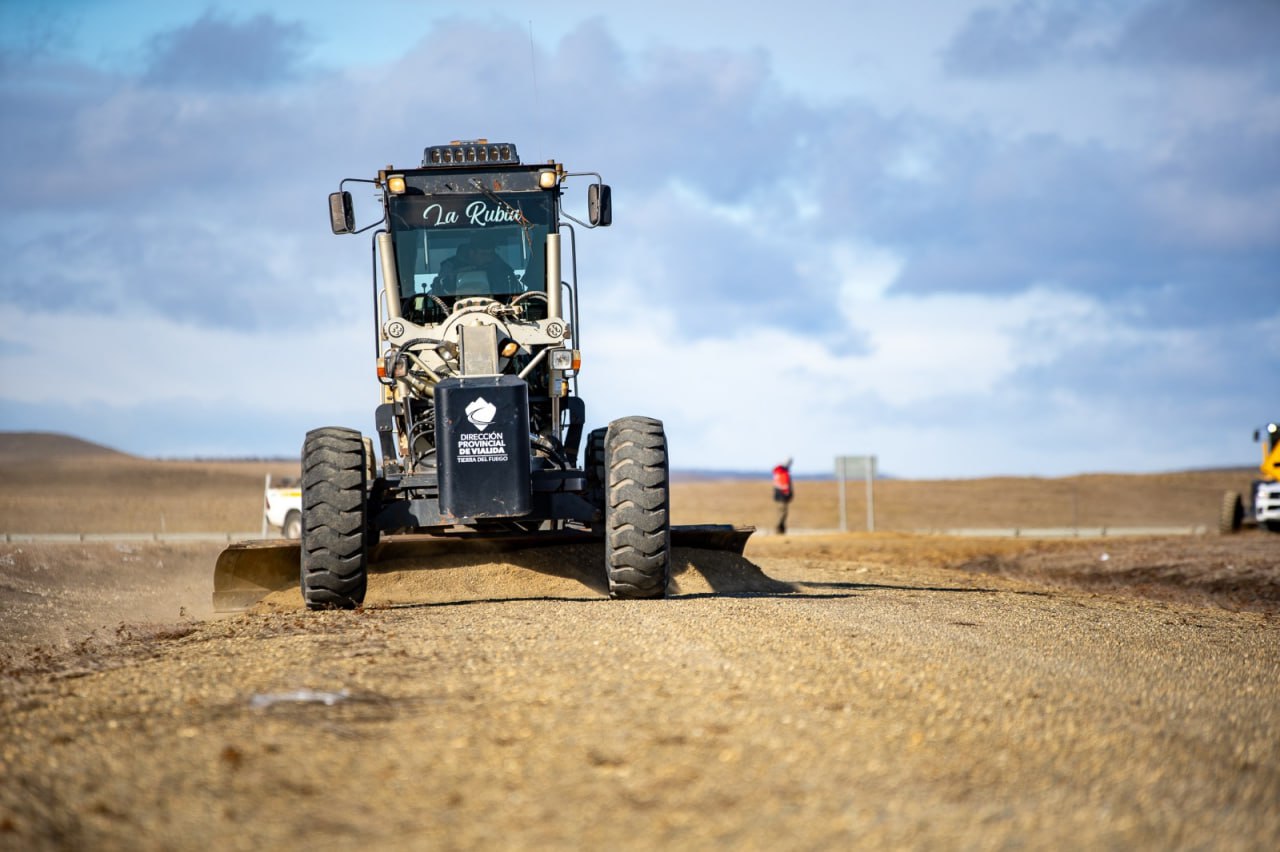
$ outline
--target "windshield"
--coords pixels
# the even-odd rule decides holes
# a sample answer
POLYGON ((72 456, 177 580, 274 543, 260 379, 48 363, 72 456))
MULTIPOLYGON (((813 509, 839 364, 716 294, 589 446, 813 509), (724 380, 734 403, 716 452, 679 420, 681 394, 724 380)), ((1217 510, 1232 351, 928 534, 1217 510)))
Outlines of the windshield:
POLYGON ((546 192, 460 195, 403 195, 390 197, 390 218, 395 245, 401 303, 406 308, 434 303, 429 296, 445 299, 472 296, 510 297, 529 291, 545 291, 545 242, 552 216, 552 196, 546 192))

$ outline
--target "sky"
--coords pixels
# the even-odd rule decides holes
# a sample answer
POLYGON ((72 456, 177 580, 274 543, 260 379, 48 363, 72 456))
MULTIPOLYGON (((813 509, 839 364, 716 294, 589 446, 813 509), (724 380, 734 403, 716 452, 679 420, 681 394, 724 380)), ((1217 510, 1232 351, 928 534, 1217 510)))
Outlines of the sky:
MULTIPOLYGON (((806 0, 725 15, 684 1, 609 5, 571 0, 530 3, 288 0, 209 3, 184 0, 0 0, 0 430, 61 431, 147 457, 295 456, 307 429, 339 424, 371 432, 377 393, 369 236, 331 235, 326 197, 344 177, 371 179, 384 165, 417 166, 424 146, 466 137, 515 142, 524 158, 602 174, 613 190, 614 225, 577 235, 584 396, 590 428, 633 413, 664 420, 674 469, 762 471, 791 456, 798 474, 830 473, 836 455, 877 455, 882 472, 914 478, 1164 471, 1257 464, 1252 429, 1280 418, 1280 14, 1277 0, 864 0, 842 4, 806 0)), ((587 183, 568 181, 567 206, 581 217, 587 183)), ((356 192, 366 222, 373 199, 356 192)))

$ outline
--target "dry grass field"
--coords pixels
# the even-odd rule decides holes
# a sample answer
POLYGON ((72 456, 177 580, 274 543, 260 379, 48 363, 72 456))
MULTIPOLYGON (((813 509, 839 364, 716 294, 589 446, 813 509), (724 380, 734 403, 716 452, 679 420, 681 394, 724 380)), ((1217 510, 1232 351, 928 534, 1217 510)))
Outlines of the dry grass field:
POLYGON ((142 459, 59 435, 0 434, 0 532, 52 533, 244 532, 261 528, 263 487, 266 474, 297 477, 299 465, 291 462, 173 461, 142 459))
MULTIPOLYGON (((886 479, 875 483, 873 495, 876 530, 891 531, 982 528, 1019 528, 1196 526, 1215 530, 1223 491, 1246 489, 1251 478, 1247 469, 1143 475, 1093 474, 1059 478, 1007 477, 925 481, 886 479)), ((759 481, 678 481, 673 490, 673 518, 680 523, 736 522, 768 527, 772 516, 769 482, 763 475, 759 481)), ((840 526, 838 484, 830 480, 799 480, 790 523, 797 529, 834 529, 840 526)), ((850 531, 865 530, 867 512, 865 482, 846 485, 847 524, 850 531)))
MULTIPOLYGON (((262 486, 266 475, 297 477, 298 463, 283 461, 170 461, 137 458, 58 435, 0 434, 0 533, 242 532, 260 529, 262 486)), ((1245 489, 1252 476, 1245 469, 1145 475, 1093 474, 1060 478, 1013 477, 927 481, 885 479, 876 483, 874 497, 877 531, 906 531, 956 528, 1195 526, 1215 529, 1223 491, 1245 489)), ((763 472, 759 480, 677 478, 672 488, 672 521, 679 524, 728 523, 770 527, 773 515, 768 474, 763 472)), ((795 529, 839 529, 838 490, 834 480, 799 480, 790 524, 795 529)), ((846 493, 849 531, 865 530, 866 502, 864 483, 850 483, 846 493)))

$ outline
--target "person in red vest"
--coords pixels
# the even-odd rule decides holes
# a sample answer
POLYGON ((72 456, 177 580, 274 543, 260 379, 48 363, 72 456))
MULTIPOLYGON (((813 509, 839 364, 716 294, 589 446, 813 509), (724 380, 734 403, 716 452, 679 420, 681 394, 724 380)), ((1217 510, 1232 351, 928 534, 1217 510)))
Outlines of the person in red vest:
POLYGON ((773 480, 773 496, 777 509, 776 533, 785 535, 789 505, 794 495, 790 469, 792 462, 792 458, 787 458, 784 462, 775 467, 772 472, 773 480))

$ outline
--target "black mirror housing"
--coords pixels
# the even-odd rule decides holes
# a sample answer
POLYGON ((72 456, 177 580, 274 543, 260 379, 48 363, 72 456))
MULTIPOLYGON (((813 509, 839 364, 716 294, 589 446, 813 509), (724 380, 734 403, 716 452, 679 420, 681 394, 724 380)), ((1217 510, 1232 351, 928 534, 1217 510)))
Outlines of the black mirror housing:
POLYGON ((329 205, 332 230, 334 234, 347 234, 355 232, 355 219, 351 193, 348 190, 329 194, 329 205))
POLYGON ((588 188, 588 219, 592 227, 609 226, 612 221, 611 198, 611 190, 608 184, 591 184, 588 188))

